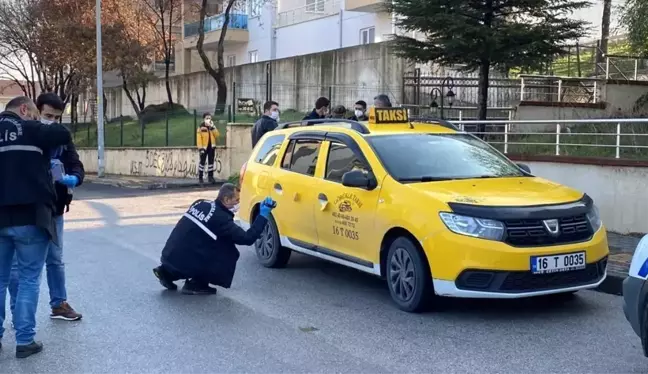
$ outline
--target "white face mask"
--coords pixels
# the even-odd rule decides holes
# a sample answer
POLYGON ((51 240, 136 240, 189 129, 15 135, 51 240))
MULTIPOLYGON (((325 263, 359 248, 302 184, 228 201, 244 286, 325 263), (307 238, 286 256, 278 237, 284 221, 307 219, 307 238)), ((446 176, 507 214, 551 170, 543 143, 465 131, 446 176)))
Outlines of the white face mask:
POLYGON ((355 110, 355 115, 356 117, 360 117, 364 115, 364 112, 360 110, 355 110))
POLYGON ((231 212, 235 214, 239 211, 240 205, 241 204, 237 204, 235 205, 231 208, 230 209, 231 212))
POLYGON ((275 120, 278 121, 279 119, 279 112, 277 111, 272 111, 270 117, 275 120))
POLYGON ((42 121, 40 122, 46 125, 49 125, 55 122, 56 121, 48 120, 43 118, 39 121, 42 121))

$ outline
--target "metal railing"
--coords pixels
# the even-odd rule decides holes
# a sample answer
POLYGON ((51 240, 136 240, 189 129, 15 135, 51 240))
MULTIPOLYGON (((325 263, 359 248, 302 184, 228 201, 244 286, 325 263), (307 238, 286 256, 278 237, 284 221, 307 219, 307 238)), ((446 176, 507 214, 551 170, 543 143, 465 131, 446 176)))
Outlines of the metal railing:
MULTIPOLYGON (((248 14, 232 13, 229 18, 228 27, 230 29, 235 29, 248 30, 248 14)), ((222 29, 224 25, 224 14, 221 14, 212 16, 205 19, 204 28, 205 33, 222 29)), ((184 36, 185 38, 197 35, 199 34, 199 22, 184 24, 184 36)))
POLYGON ((340 13, 341 9, 341 0, 312 0, 305 5, 300 7, 284 11, 278 13, 274 25, 275 28, 283 27, 303 22, 331 16, 340 13))
POLYGON ((576 78, 553 76, 520 74, 520 101, 560 102, 573 103, 597 103, 601 101, 600 79, 592 78, 576 78))
POLYGON ((461 130, 482 136, 486 141, 500 149, 503 153, 559 155, 641 159, 648 159, 648 119, 634 118, 616 118, 610 119, 548 120, 488 120, 484 121, 472 120, 453 121, 461 130))

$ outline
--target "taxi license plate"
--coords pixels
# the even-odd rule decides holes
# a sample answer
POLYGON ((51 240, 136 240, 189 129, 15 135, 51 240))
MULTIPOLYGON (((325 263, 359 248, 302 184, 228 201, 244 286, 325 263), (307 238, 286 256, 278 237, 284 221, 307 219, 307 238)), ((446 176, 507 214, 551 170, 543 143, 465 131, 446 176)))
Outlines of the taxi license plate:
POLYGON ((577 270, 586 268, 586 257, 585 252, 576 252, 578 253, 561 254, 546 256, 532 256, 530 262, 532 274, 541 274, 563 272, 577 270))

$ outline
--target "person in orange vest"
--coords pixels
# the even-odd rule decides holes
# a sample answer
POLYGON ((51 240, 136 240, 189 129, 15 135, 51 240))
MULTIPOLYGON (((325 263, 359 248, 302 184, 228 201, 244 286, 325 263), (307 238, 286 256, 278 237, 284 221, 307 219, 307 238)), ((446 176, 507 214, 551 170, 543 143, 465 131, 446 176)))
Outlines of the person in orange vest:
POLYGON ((203 178, 205 169, 206 166, 209 184, 215 184, 216 182, 213 176, 215 168, 215 149, 217 141, 220 135, 219 132, 212 122, 212 118, 210 113, 205 113, 203 116, 203 121, 197 131, 197 147, 199 150, 199 163, 198 167, 200 184, 205 183, 203 178))

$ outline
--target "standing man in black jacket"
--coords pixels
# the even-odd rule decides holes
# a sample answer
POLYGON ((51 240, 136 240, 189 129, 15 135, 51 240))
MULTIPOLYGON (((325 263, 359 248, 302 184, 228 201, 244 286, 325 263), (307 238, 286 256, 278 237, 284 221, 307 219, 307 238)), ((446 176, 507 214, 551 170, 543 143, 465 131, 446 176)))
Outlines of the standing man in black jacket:
MULTIPOLYGON (((54 185, 57 197, 55 205, 55 219, 57 239, 51 243, 46 260, 46 270, 47 282, 49 290, 51 311, 50 318, 71 321, 81 320, 82 315, 74 310, 67 302, 67 296, 65 276, 65 267, 63 261, 63 249, 64 213, 68 211, 73 197, 73 189, 81 185, 84 178, 84 167, 80 160, 74 144, 71 140, 67 145, 54 149, 51 154, 52 162, 59 162, 63 165, 65 174, 61 180, 56 181, 54 185)), ((60 121, 66 104, 54 93, 42 93, 35 102, 40 114, 40 121, 44 124, 49 125, 60 121)), ((16 299, 18 280, 17 263, 14 263, 9 289, 11 300, 10 308, 13 314, 16 299)))
POLYGON ((216 289, 209 286, 211 284, 227 288, 231 286, 237 262, 240 254, 235 245, 251 245, 260 237, 266 225, 268 216, 275 205, 271 198, 266 198, 260 209, 260 214, 255 220, 249 230, 245 231, 236 224, 233 219, 240 200, 238 187, 226 182, 220 189, 217 200, 199 200, 193 203, 176 225, 166 243, 161 255, 161 265, 153 270, 154 274, 165 288, 172 290, 178 289, 174 281, 186 279, 181 293, 192 295, 201 295, 216 294, 216 289))
POLYGON ((279 117, 279 104, 274 101, 267 101, 264 105, 263 109, 264 111, 262 117, 257 120, 252 129, 252 147, 254 148, 263 135, 266 133, 276 129, 278 125, 279 117))
POLYGON ((26 97, 17 97, 8 103, 4 112, 0 113, 0 340, 4 333, 5 305, 6 295, 14 254, 17 259, 19 281, 13 320, 16 331, 16 357, 24 358, 41 351, 43 347, 42 343, 35 341, 36 314, 39 296, 40 280, 50 242, 57 239, 54 218, 56 195, 53 182, 50 161, 50 151, 69 143, 72 139, 68 130, 60 124, 46 125, 37 120, 40 116, 34 102, 26 97))

